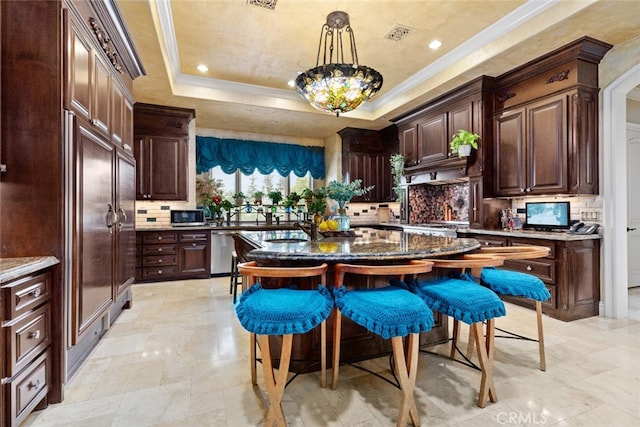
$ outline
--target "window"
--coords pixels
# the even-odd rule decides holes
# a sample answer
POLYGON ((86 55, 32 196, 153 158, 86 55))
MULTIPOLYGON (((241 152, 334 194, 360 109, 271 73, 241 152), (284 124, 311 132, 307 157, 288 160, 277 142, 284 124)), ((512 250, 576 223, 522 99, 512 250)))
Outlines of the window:
MULTIPOLYGON (((270 191, 279 190, 285 197, 293 191, 299 194, 306 188, 312 188, 312 178, 309 172, 303 177, 299 177, 292 172, 287 177, 283 177, 276 171, 266 175, 256 171, 250 175, 246 175, 238 171, 232 174, 227 174, 223 172, 219 165, 198 176, 204 178, 211 178, 221 181, 221 189, 225 198, 234 202, 233 195, 240 191, 246 196, 245 205, 241 208, 235 208, 232 212, 231 222, 265 222, 267 208, 272 212, 271 201, 267 195, 270 191), (262 204, 265 206, 259 206, 254 203, 253 195, 256 191, 264 193, 262 204)), ((296 213, 285 212, 281 202, 273 215, 282 221, 298 220, 296 213)))

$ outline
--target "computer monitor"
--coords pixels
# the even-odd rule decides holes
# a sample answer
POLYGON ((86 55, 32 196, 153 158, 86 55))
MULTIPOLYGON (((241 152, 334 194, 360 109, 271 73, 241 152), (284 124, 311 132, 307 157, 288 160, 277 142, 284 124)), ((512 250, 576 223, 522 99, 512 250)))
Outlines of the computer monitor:
POLYGON ((526 222, 525 227, 543 230, 568 229, 570 226, 570 202, 526 202, 526 222))

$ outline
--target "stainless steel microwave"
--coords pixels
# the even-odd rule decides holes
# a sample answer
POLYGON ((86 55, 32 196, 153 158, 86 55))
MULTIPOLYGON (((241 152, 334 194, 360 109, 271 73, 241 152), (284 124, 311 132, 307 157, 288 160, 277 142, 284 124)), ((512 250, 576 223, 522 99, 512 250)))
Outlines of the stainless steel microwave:
POLYGON ((170 212, 171 226, 193 226, 206 225, 206 221, 205 217, 204 210, 200 209, 193 210, 171 210, 170 212))

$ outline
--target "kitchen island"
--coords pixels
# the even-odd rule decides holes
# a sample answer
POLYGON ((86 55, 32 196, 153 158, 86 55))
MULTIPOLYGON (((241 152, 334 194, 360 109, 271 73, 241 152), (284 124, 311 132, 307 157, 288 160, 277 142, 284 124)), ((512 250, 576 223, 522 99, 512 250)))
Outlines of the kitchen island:
MULTIPOLYGON (((480 248, 479 242, 472 238, 438 237, 398 231, 364 227, 352 229, 353 237, 322 237, 312 242, 304 232, 292 230, 280 231, 242 231, 234 235, 236 251, 241 261, 254 261, 263 266, 280 266, 287 267, 329 264, 327 279, 328 286, 333 286, 333 265, 338 263, 371 264, 375 265, 405 263, 411 260, 453 256, 480 248)), ((352 362, 378 357, 391 352, 390 342, 385 340, 343 317, 341 361, 352 362)), ((306 334, 294 336, 292 360, 299 361, 291 364, 291 371, 310 370, 317 368, 311 361, 318 361, 320 352, 320 330, 313 330, 306 334)), ((425 345, 445 341, 448 337, 447 317, 434 312, 435 323, 431 331, 421 334, 420 344, 425 345)), ((349 281, 347 287, 357 287, 368 288, 387 285, 388 281, 372 277, 356 282, 354 277, 347 277, 349 281)), ((317 280, 295 284, 304 289, 313 289, 318 285, 317 280)), ((278 354, 280 346, 279 339, 272 336, 272 354, 278 354)), ((329 333, 327 347, 330 355, 333 346, 332 337, 329 333)), ((328 320, 329 331, 333 328, 333 315, 328 320)), ((264 287, 283 285, 263 282, 264 287)))

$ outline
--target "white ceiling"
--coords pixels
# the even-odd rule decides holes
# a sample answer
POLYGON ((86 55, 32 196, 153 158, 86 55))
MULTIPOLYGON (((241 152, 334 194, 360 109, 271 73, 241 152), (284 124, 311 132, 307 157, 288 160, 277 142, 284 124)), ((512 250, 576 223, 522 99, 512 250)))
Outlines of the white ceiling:
POLYGON ((323 139, 346 127, 380 129, 389 125, 391 119, 480 75, 498 75, 585 35, 599 39, 614 45, 640 35, 640 1, 579 0, 316 0, 117 0, 147 73, 133 82, 136 101, 196 109, 196 125, 201 128, 302 138, 323 139), (355 37, 360 63, 377 69, 384 77, 383 89, 370 101, 355 111, 337 117, 313 109, 286 83, 300 72, 315 66, 320 30, 330 12, 336 10, 348 12, 355 37), (408 36, 399 42, 384 37, 396 26, 410 29, 408 36), (426 46, 435 38, 444 42, 439 50, 433 51, 426 46), (208 66, 209 72, 201 73, 195 67, 202 63, 208 66), (259 6, 276 3, 274 9, 259 6))

